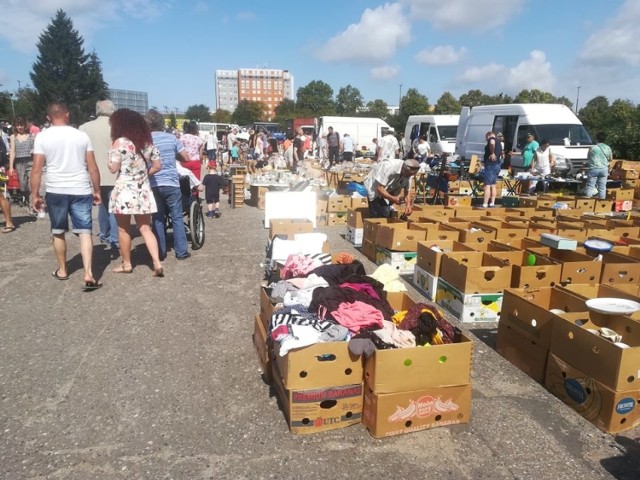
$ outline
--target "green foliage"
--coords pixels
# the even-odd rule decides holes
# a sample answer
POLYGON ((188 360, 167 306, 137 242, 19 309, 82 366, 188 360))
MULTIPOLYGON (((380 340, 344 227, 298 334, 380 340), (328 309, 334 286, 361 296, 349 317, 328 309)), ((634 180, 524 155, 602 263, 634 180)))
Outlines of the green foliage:
POLYGON ((430 106, 427 97, 419 93, 417 89, 411 87, 401 99, 400 104, 399 113, 392 117, 393 124, 390 123, 398 132, 403 131, 409 116, 425 114, 429 113, 430 106))
POLYGON ((368 102, 366 105, 366 111, 362 113, 367 115, 364 116, 375 118, 380 118, 385 120, 390 116, 389 112, 388 105, 385 101, 380 99, 376 99, 376 100, 368 102))
POLYGON ((266 120, 265 119, 266 106, 261 102, 241 100, 232 115, 232 122, 241 126, 248 125, 253 122, 266 120))
POLYGON ((336 113, 341 116, 354 116, 358 114, 359 110, 363 107, 364 103, 361 93, 358 88, 352 87, 350 84, 345 87, 340 88, 336 97, 336 113))
POLYGON ((333 89, 325 82, 314 80, 305 86, 298 89, 297 93, 296 112, 296 117, 317 117, 336 114, 336 106, 333 97, 333 89))
POLYGON ((274 115, 275 113, 274 121, 279 123, 280 125, 284 125, 289 120, 296 118, 296 105, 294 101, 290 99, 283 99, 275 108, 274 115))
POLYGON ((202 104, 190 105, 186 110, 185 113, 186 118, 200 122, 210 122, 212 118, 209 109, 206 105, 202 104))
POLYGON ((443 93, 437 101, 434 109, 434 113, 442 115, 456 115, 460 113, 461 107, 460 102, 448 91, 443 93))
POLYGON ((218 123, 231 123, 232 119, 232 114, 230 111, 222 109, 218 109, 213 113, 212 117, 212 121, 218 123))
POLYGON ((48 104, 54 101, 63 101, 69 106, 72 123, 79 124, 88 120, 90 116, 95 114, 95 103, 99 100, 108 98, 108 88, 103 78, 101 64, 95 52, 86 55, 83 46, 84 40, 74 28, 71 19, 60 8, 51 22, 40 36, 37 46, 39 52, 30 76, 39 97, 34 109, 43 120, 48 104))
POLYGON ((172 128, 177 128, 177 118, 175 113, 173 112, 172 111, 169 115, 169 126, 172 128))

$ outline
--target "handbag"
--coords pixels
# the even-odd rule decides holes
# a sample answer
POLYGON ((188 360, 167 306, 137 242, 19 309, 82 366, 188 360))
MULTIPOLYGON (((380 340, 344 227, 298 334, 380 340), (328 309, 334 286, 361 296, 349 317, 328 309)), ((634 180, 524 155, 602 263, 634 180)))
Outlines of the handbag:
POLYGON ((21 186, 18 175, 17 171, 15 169, 8 173, 8 178, 7 182, 6 187, 9 190, 20 190, 21 186))

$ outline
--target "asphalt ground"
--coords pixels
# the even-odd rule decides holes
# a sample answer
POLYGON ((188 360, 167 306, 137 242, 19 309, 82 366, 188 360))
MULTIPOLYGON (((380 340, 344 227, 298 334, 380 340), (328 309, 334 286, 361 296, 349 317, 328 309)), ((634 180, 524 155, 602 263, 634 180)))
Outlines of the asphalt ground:
MULTIPOLYGON (((362 425, 306 436, 290 434, 271 387, 263 382, 251 341, 254 315, 259 311, 259 291, 267 234, 262 227, 263 211, 248 206, 233 210, 223 202, 221 219, 207 219, 206 244, 186 261, 177 261, 171 252, 165 263, 165 278, 152 278, 149 258, 139 236, 134 239, 134 273, 112 274, 118 255, 99 244, 94 247, 94 273, 105 285, 95 292, 83 292, 78 239, 68 236, 70 281, 58 281, 50 275, 56 268, 47 221, 33 219, 15 209, 17 230, 0 238, 0 479, 296 479, 300 478, 437 479, 638 479, 640 475, 640 427, 616 436, 602 433, 495 352, 496 324, 461 325, 474 340, 472 413, 470 424, 433 429, 376 441, 362 425)), ((324 228, 335 251, 358 253, 343 237, 343 228, 324 228)), ((376 267, 361 256, 369 273, 376 267)), ((410 295, 416 300, 423 298, 410 286, 410 295)))

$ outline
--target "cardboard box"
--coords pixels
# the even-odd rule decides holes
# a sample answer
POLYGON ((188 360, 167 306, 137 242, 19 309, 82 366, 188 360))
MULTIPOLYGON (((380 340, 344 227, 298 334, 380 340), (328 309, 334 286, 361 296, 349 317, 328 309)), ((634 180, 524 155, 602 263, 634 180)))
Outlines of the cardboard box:
POLYGON ((375 243, 363 237, 361 252, 367 259, 375 263, 376 259, 376 248, 375 243))
POLYGON ((347 212, 347 225, 355 228, 362 229, 364 228, 364 220, 369 217, 369 208, 357 208, 355 209, 349 209, 347 212))
POLYGON ((347 211, 343 212, 328 212, 327 226, 331 227, 332 226, 343 226, 347 225, 347 211))
POLYGON ((260 209, 264 209, 265 203, 265 197, 267 190, 268 192, 268 187, 251 185, 250 188, 250 199, 249 204, 257 207, 260 209))
POLYGON ((321 216, 326 215, 327 212, 328 202, 326 197, 319 197, 316 204, 316 214, 317 216, 321 216))
POLYGON ((264 381, 269 384, 273 382, 272 371, 272 365, 270 352, 270 348, 268 342, 268 336, 260 314, 256 314, 254 321, 254 331, 252 335, 252 339, 254 347, 263 375, 264 381))
POLYGON ((277 368, 281 375, 283 385, 290 390, 303 390, 359 383, 362 379, 363 371, 360 357, 352 355, 348 349, 348 342, 334 342, 318 343, 305 347, 289 351, 286 355, 280 357, 280 350, 278 342, 274 344, 274 357, 277 368))
POLYGON ((376 253, 375 262, 377 265, 388 264, 392 266, 400 275, 413 275, 414 267, 416 263, 417 253, 405 251, 396 252, 379 246, 376 246, 376 253))
POLYGON ((446 224, 440 223, 428 223, 417 222, 413 223, 410 223, 409 228, 412 229, 422 230, 426 232, 424 240, 434 242, 448 240, 458 241, 460 233, 459 230, 450 227, 446 224))
POLYGON ((454 222, 450 221, 448 225, 460 231, 459 241, 466 244, 473 243, 488 243, 492 240, 496 239, 496 229, 476 222, 454 222))
POLYGON ((515 288, 529 288, 552 287, 560 283, 562 269, 562 265, 558 262, 545 256, 528 251, 512 251, 508 252, 489 252, 490 255, 505 261, 512 267, 512 274, 510 287, 515 288), (534 264, 530 265, 531 259, 534 259, 534 264))
POLYGON ((640 424, 640 389, 635 389, 616 392, 551 353, 548 360, 545 385, 548 390, 582 416, 604 431, 612 434, 631 429, 640 424))
POLYGON ((429 273, 417 265, 414 266, 413 280, 413 284, 417 290, 421 292, 428 300, 435 301, 437 288, 438 278, 429 273))
POLYGON ((366 386, 375 393, 392 393, 444 386, 464 385, 470 383, 471 359, 474 343, 457 329, 455 329, 460 341, 455 343, 422 347, 377 350, 371 357, 365 358, 364 367, 364 377, 366 386))
POLYGON ((612 206, 613 202, 610 200, 605 200, 595 199, 594 208, 594 213, 604 213, 611 212, 612 210, 612 206))
POLYGON ((445 195, 445 204, 451 207, 466 206, 471 207, 471 196, 467 195, 453 194, 449 194, 445 195))
POLYGON ((426 240, 426 230, 409 229, 407 224, 397 224, 395 225, 380 225, 377 230, 375 243, 378 247, 392 251, 405 252, 416 252, 417 248, 417 242, 426 240))
POLYGON ((528 250, 541 255, 548 255, 551 250, 551 248, 542 244, 538 241, 530 237, 528 237, 510 240, 502 239, 491 241, 489 245, 499 247, 494 250, 528 250))
POLYGON ((576 365, 582 372, 615 391, 620 391, 640 389, 640 323, 627 316, 615 315, 601 315, 590 312, 568 313, 558 316, 554 324, 550 351, 556 356, 571 365, 576 365), (589 330, 597 330, 602 327, 609 328, 622 335, 622 341, 630 347, 623 348, 589 330))
POLYGON ((271 219, 269 227, 269 238, 272 239, 275 235, 286 236, 287 239, 293 239, 295 234, 302 233, 309 233, 313 232, 313 224, 310 220, 296 219, 271 219))
POLYGON ((473 251, 475 250, 471 247, 456 241, 446 240, 441 241, 422 241, 417 243, 417 260, 416 265, 437 278, 440 274, 440 266, 443 255, 448 252, 463 251, 473 251))
POLYGON ((292 390, 286 389, 280 378, 280 374, 274 366, 273 376, 276 394, 280 402, 291 433, 296 434, 308 434, 337 429, 360 423, 362 418, 363 402, 363 383, 341 386, 332 386, 307 390, 292 390))
POLYGON ((546 367, 549 349, 539 345, 537 341, 524 334, 522 330, 508 321, 502 314, 498 326, 498 331, 496 339, 496 351, 511 363, 529 376, 537 382, 543 384, 545 379, 546 367))
POLYGON ((536 342, 539 346, 548 350, 550 348, 554 319, 558 315, 554 312, 584 312, 587 308, 584 300, 576 295, 558 288, 545 287, 536 289, 505 289, 501 310, 500 321, 506 321, 513 325, 517 326, 523 335, 536 342))
POLYGON ((502 293, 491 293, 469 294, 464 293, 455 288, 445 281, 440 277, 438 281, 436 296, 436 303, 452 314, 460 321, 464 323, 473 322, 497 322, 500 317, 503 295, 502 293))
POLYGON ((486 253, 478 252, 448 252, 442 258, 440 277, 453 287, 464 293, 470 294, 485 293, 496 293, 501 292, 510 287, 512 274, 512 265, 506 265, 505 262, 486 253))
POLYGON ((374 243, 376 242, 377 233, 378 229, 381 225, 400 224, 407 225, 407 222, 401 221, 397 219, 377 218, 364 218, 363 221, 363 225, 364 231, 363 240, 368 240, 374 243))
POLYGON ((344 195, 330 195, 327 199, 327 213, 336 212, 346 212, 351 206, 351 197, 344 195))
POLYGON ((364 232, 364 228, 358 228, 347 225, 347 240, 355 246, 357 247, 362 246, 364 232))
POLYGON ((260 287, 260 316, 263 323, 264 328, 268 331, 270 326, 271 318, 275 309, 275 305, 270 300, 271 289, 267 287, 260 287))
POLYGON ((363 423, 373 438, 381 438, 424 430, 444 426, 468 423, 470 419, 471 409, 471 384, 462 386, 438 387, 414 391, 384 394, 377 394, 365 388, 363 423))
MULTIPOLYGON (((583 284, 571 284, 561 287, 561 290, 565 290, 586 300, 594 298, 620 298, 640 302, 640 297, 637 290, 635 292, 616 288, 617 284, 610 285, 604 284, 593 284, 589 285, 583 284)), ((629 315, 632 319, 640 320, 640 312, 635 312, 629 315)))
POLYGON ((355 209, 364 208, 368 209, 368 198, 366 197, 351 197, 350 200, 350 209, 355 209))
POLYGON ((640 259, 617 253, 611 252, 603 253, 602 260, 602 274, 600 283, 609 284, 619 284, 638 285, 640 277, 640 259))
POLYGON ((520 205, 521 207, 520 200, 517 196, 508 195, 505 195, 503 191, 501 199, 501 204, 503 207, 512 208, 518 208, 520 205))
POLYGON ((551 258, 560 262, 562 267, 560 282, 564 285, 569 284, 594 284, 599 283, 602 271, 602 262, 594 262, 592 257, 575 251, 551 249, 549 255, 551 258))
POLYGON ((627 200, 633 200, 634 196, 634 188, 614 188, 606 190, 606 200, 612 200, 616 202, 627 200))

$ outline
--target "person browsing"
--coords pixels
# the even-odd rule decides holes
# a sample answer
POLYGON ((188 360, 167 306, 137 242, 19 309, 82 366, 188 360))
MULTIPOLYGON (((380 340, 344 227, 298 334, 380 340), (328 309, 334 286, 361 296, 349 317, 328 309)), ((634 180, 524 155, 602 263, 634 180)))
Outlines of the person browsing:
POLYGON ((411 184, 411 178, 416 175, 420 167, 419 163, 414 159, 403 160, 397 159, 378 162, 371 170, 363 182, 368 194, 370 215, 375 218, 390 218, 392 205, 405 205, 404 213, 411 214, 413 207, 413 199, 410 194, 411 184))

